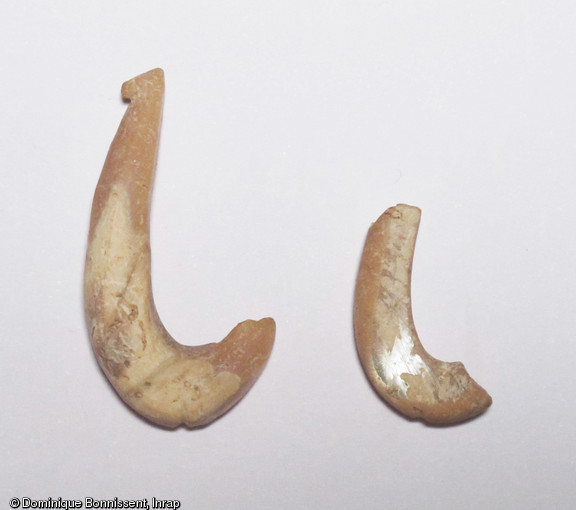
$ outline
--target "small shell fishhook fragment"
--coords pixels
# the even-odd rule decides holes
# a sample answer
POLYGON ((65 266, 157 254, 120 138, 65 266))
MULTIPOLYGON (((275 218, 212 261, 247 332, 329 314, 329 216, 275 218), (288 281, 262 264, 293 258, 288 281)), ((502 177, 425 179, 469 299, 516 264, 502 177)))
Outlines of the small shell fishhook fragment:
POLYGON ((172 338, 161 323, 153 301, 150 272, 150 204, 156 163, 164 93, 164 75, 162 69, 154 69, 125 82, 122 87, 122 97, 130 102, 109 150, 94 196, 90 226, 84 280, 84 297, 88 328, 94 353, 103 372, 124 402, 146 419, 165 427, 196 427, 208 424, 234 406, 250 389, 261 373, 270 355, 275 335, 275 322, 270 317, 257 321, 247 320, 237 325, 222 342, 196 346, 181 345, 172 338))
POLYGON ((462 363, 456 362, 450 363, 435 359, 426 352, 419 339, 413 322, 411 302, 411 274, 415 243, 422 211, 416 207, 400 204, 386 210, 369 230, 362 255, 356 284, 354 310, 354 326, 357 350, 366 375, 379 395, 394 408, 409 418, 419 419, 432 424, 451 424, 461 422, 479 415, 491 405, 492 400, 489 394, 470 377, 462 363))

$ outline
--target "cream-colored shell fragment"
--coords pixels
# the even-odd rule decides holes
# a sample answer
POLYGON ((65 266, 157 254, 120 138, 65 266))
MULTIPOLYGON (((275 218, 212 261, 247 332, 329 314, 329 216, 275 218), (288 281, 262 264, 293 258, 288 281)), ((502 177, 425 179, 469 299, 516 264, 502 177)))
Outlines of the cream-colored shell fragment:
POLYGON ((387 210, 371 227, 367 237, 357 278, 354 311, 354 327, 358 353, 366 374, 376 391, 391 405, 405 415, 432 423, 442 424, 455 423, 471 418, 483 412, 491 403, 491 398, 468 374, 460 362, 448 363, 435 359, 426 352, 419 339, 412 319, 411 298, 411 272, 414 249, 420 218, 420 209, 401 204, 387 210))
POLYGON ((229 409, 248 391, 260 374, 271 351, 275 328, 273 320, 243 321, 221 343, 194 347, 178 344, 166 331, 159 319, 153 301, 150 272, 149 209, 160 117, 163 75, 161 70, 153 70, 130 81, 122 87, 132 101, 112 145, 95 194, 85 272, 85 300, 88 325, 95 354, 102 369, 122 399, 136 411, 155 423, 172 427, 181 424, 193 427, 209 423, 229 409))

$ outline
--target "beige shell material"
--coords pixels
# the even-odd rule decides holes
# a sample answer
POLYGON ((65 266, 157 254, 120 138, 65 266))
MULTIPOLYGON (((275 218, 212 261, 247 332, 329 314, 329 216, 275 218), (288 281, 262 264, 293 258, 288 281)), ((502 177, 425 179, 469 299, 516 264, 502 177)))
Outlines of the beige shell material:
POLYGON ((206 425, 227 411, 245 395, 260 375, 270 355, 275 335, 275 322, 270 318, 239 323, 222 342, 196 346, 181 345, 170 336, 159 319, 152 296, 150 270, 150 203, 156 163, 164 93, 164 77, 162 69, 154 69, 122 84, 122 96, 130 102, 109 150, 95 193, 91 217, 85 272, 85 309, 93 350, 101 368, 121 398, 135 411, 154 423, 168 427, 175 427, 181 424, 191 427, 206 425))
POLYGON ((411 274, 415 243, 420 221, 421 211, 416 207, 400 204, 386 210, 369 230, 362 256, 356 283, 354 311, 354 326, 357 350, 365 373, 378 394, 397 410, 408 417, 434 424, 450 424, 460 422, 479 415, 491 405, 492 400, 488 393, 469 376, 462 363, 456 362, 450 363, 435 359, 426 352, 419 339, 413 321, 411 303, 411 274))

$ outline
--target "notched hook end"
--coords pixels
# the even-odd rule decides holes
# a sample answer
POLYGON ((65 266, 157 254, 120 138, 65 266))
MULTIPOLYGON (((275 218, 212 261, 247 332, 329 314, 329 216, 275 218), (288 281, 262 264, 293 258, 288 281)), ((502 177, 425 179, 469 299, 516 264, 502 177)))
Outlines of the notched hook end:
POLYGON ((147 97, 151 91, 157 96, 159 89, 163 94, 164 86, 164 71, 160 68, 156 68, 139 75, 123 83, 121 89, 121 95, 124 100, 131 101, 139 97, 147 97))

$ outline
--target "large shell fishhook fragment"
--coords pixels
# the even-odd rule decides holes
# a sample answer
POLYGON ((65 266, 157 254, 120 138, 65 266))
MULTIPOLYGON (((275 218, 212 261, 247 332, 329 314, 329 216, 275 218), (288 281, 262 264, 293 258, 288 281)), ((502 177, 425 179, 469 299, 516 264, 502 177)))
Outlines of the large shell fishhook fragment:
POLYGON ((153 301, 150 272, 150 206, 164 96, 164 77, 162 69, 154 69, 123 83, 122 96, 130 102, 110 148, 94 195, 86 260, 84 288, 87 321, 94 353, 102 370, 124 402, 147 419, 162 426, 175 427, 181 424, 191 427, 206 425, 227 411, 245 395, 260 375, 270 355, 275 335, 275 322, 270 318, 239 323, 222 342, 196 346, 181 345, 172 338, 161 323, 153 301))
POLYGON ((411 303, 411 274, 415 243, 421 215, 420 209, 408 205, 400 204, 386 210, 369 230, 363 251, 356 283, 354 313, 354 326, 357 350, 365 373, 378 394, 394 408, 408 417, 422 420, 432 424, 450 424, 460 422, 477 416, 491 405, 493 399, 469 375, 461 362, 448 363, 435 359, 426 352, 419 339, 413 321, 411 303))

